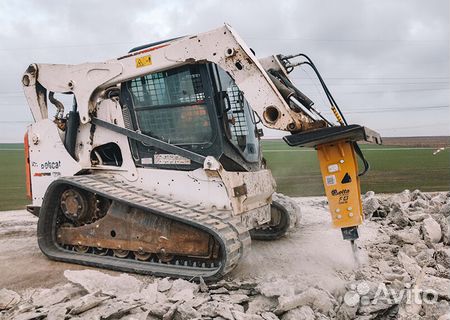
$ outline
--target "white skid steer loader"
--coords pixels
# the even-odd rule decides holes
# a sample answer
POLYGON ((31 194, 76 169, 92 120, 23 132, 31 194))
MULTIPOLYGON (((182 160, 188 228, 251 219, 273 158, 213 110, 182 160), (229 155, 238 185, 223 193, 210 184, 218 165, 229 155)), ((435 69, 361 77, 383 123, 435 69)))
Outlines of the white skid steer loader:
POLYGON ((77 65, 30 64, 22 79, 24 91, 34 119, 25 136, 25 151, 27 163, 27 192, 33 203, 27 209, 38 217, 38 241, 40 248, 50 259, 130 272, 188 278, 199 277, 212 281, 222 277, 233 269, 250 246, 251 239, 274 240, 284 235, 289 225, 289 214, 282 204, 274 200, 275 182, 263 159, 260 147, 261 129, 256 127, 259 122, 266 127, 290 132, 284 139, 290 146, 311 146, 317 149, 334 226, 342 228, 344 238, 352 241, 358 237, 357 227, 362 221, 362 215, 356 154, 363 157, 355 141, 362 140, 381 143, 379 135, 359 125, 348 125, 311 60, 305 55, 286 56, 276 55, 259 60, 229 25, 208 32, 155 43, 133 49, 127 55, 100 63, 85 63, 77 65), (310 100, 293 85, 288 75, 294 66, 306 64, 313 68, 323 85, 337 119, 336 125, 323 117, 310 100), (73 104, 68 109, 54 94, 72 95, 73 104), (49 118, 48 102, 56 106, 56 116, 49 118))

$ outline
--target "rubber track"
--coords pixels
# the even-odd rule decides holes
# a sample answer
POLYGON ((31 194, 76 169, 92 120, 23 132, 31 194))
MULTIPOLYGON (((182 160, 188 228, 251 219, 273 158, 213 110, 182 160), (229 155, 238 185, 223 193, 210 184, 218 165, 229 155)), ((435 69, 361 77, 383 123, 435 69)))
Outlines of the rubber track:
POLYGON ((241 223, 239 217, 233 217, 229 211, 214 211, 198 206, 173 200, 147 191, 117 180, 111 176, 102 174, 58 178, 48 188, 40 212, 40 216, 38 224, 38 242, 43 253, 53 260, 68 262, 121 271, 164 276, 187 278, 203 277, 206 281, 214 281, 221 278, 235 268, 245 252, 250 249, 251 238, 248 231, 241 223), (77 253, 63 248, 56 244, 55 215, 55 208, 56 200, 52 198, 52 194, 58 194, 58 188, 68 185, 73 186, 151 213, 160 216, 178 221, 203 230, 210 234, 217 240, 221 247, 222 259, 218 267, 214 268, 197 267, 136 260, 96 255, 92 253, 77 253))
POLYGON ((264 226, 250 230, 250 235, 252 240, 270 241, 279 239, 285 235, 289 228, 290 224, 290 217, 289 213, 285 207, 277 201, 273 201, 271 206, 276 208, 281 211, 282 216, 279 225, 273 226, 264 226))

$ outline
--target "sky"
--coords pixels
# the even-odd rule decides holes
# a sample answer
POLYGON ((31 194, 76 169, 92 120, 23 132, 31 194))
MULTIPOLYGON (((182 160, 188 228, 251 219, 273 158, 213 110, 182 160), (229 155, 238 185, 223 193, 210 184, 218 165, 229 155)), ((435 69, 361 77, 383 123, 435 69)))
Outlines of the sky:
MULTIPOLYGON (((21 88, 21 78, 29 63, 52 63, 75 64, 87 62, 98 62, 121 56, 133 47, 165 39, 204 32, 221 26, 226 22, 232 26, 260 58, 275 54, 305 53, 312 58, 349 123, 361 124, 379 132, 383 136, 411 136, 450 135, 449 42, 449 21, 450 9, 448 0, 314 0, 238 1, 230 0, 172 1, 85 1, 51 0, 27 1, 1 0, 0 8, 0 142, 21 142, 26 128, 33 121, 21 88)), ((311 69, 301 66, 291 73, 296 86, 315 102, 315 106, 325 114, 329 114, 326 100, 311 69)), ((267 130, 266 137, 281 136, 276 132, 267 130)))

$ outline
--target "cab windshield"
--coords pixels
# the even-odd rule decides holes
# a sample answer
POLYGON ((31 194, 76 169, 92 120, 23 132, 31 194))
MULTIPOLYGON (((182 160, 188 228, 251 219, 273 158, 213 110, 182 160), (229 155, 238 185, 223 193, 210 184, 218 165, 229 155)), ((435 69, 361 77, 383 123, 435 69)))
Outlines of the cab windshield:
POLYGON ((210 143, 214 135, 205 97, 205 91, 199 65, 190 65, 184 67, 162 72, 151 74, 132 80, 129 85, 139 129, 145 134, 175 145, 198 145, 210 143))

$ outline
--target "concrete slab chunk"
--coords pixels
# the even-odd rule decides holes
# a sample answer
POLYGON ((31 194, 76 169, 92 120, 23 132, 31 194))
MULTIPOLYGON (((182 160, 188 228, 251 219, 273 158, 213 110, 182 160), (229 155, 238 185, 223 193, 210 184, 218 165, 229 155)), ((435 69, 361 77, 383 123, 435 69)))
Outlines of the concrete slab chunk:
POLYGON ((302 306, 302 307, 291 310, 285 313, 281 318, 283 320, 313 320, 315 319, 315 315, 313 310, 308 306, 302 306))
POLYGON ((430 217, 423 220, 423 224, 421 228, 425 242, 433 244, 434 243, 438 243, 440 240, 442 236, 441 228, 438 222, 437 222, 432 218, 430 217))
POLYGON ((183 302, 192 300, 194 297, 194 293, 192 288, 186 288, 182 290, 175 293, 174 294, 173 296, 169 298, 169 301, 173 301, 174 302, 179 301, 183 301, 183 302))
POLYGON ((398 251, 398 258, 400 263, 402 264, 405 269, 411 276, 416 277, 419 275, 422 269, 413 258, 411 258, 402 251, 398 251))
POLYGON ((448 247, 445 248, 437 251, 436 251, 433 256, 437 263, 440 264, 446 268, 450 268, 450 248, 448 247))
POLYGON ((436 276, 425 275, 422 282, 421 287, 424 290, 434 290, 438 295, 438 296, 443 298, 447 300, 450 300, 450 279, 435 277, 436 276))
POLYGON ((141 294, 143 298, 147 303, 152 304, 156 302, 157 301, 158 287, 158 283, 154 282, 149 284, 141 290, 140 294, 141 294))
POLYGON ((260 284, 256 287, 256 290, 266 297, 292 296, 294 293, 295 289, 293 285, 289 280, 285 279, 277 279, 274 281, 264 282, 260 284))
POLYGON ((308 305, 313 309, 326 314, 332 310, 336 301, 335 301, 333 297, 324 291, 314 288, 308 288, 307 290, 295 296, 283 297, 278 297, 278 306, 276 310, 275 309, 275 314, 281 314, 285 312, 296 308, 300 306, 308 305))
POLYGON ((164 292, 170 290, 172 287, 172 281, 169 280, 169 278, 164 278, 159 280, 158 279, 158 284, 157 288, 159 292, 164 292))
POLYGON ((201 318, 201 314, 196 310, 190 306, 184 303, 180 305, 179 305, 176 312, 175 317, 178 320, 184 320, 197 319, 201 318))
POLYGON ((99 291, 94 293, 88 294, 77 299, 78 300, 71 301, 70 305, 71 303, 69 314, 73 315, 77 315, 82 313, 95 307, 102 303, 102 302, 112 298, 109 296, 102 295, 99 291))
POLYGON ((105 273, 94 270, 80 270, 78 271, 66 270, 63 275, 70 281, 80 285, 90 293, 100 291, 106 294, 118 296, 132 294, 140 291, 143 284, 142 282, 134 277, 127 274, 121 274, 118 276, 111 276, 105 273))
POLYGON ((20 302, 21 299, 19 294, 14 291, 3 288, 3 289, 0 290, 0 310, 4 310, 9 309, 13 307, 20 302))
POLYGON ((82 287, 73 285, 73 284, 68 283, 64 285, 55 286, 54 288, 38 290, 32 297, 32 301, 33 305, 37 306, 41 306, 48 307, 55 304, 59 303, 64 302, 74 297, 83 295, 87 292, 82 287))
POLYGON ((270 298, 265 296, 259 295, 254 297, 249 301, 248 306, 246 313, 258 313, 262 311, 263 311, 267 312, 272 311, 276 308, 277 304, 277 299, 272 297, 270 298))

